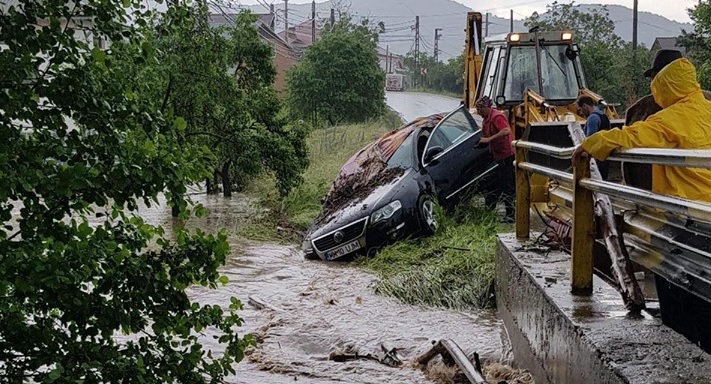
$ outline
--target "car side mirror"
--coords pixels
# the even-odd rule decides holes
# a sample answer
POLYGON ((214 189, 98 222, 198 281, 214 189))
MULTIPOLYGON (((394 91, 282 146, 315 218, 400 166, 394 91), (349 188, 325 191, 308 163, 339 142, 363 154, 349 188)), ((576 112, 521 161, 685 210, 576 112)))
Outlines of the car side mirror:
POLYGON ((424 163, 428 163, 435 157, 439 154, 443 152, 444 150, 442 147, 438 146, 435 146, 428 148, 425 154, 424 159, 424 163))

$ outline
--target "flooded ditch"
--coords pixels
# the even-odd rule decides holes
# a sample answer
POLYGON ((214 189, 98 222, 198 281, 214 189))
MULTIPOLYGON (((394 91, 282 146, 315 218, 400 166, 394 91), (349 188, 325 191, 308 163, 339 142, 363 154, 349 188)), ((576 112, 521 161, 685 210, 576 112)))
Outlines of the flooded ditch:
MULTIPOLYGON (((291 383, 295 381, 310 383, 430 383, 423 373, 407 363, 431 347, 433 341, 446 338, 456 341, 467 354, 478 352, 483 361, 509 361, 502 324, 491 310, 464 312, 430 309, 401 304, 391 298, 375 295, 371 287, 375 280, 374 276, 351 264, 304 260, 296 247, 265 243, 247 243, 234 234, 252 211, 249 199, 238 195, 232 198, 195 194, 191 199, 204 205, 210 211, 206 217, 190 220, 185 226, 211 232, 224 228, 228 229, 231 255, 221 272, 229 277, 229 283, 216 290, 190 288, 190 296, 202 304, 216 304, 228 307, 231 296, 237 297, 245 305, 240 314, 246 321, 240 333, 252 333, 260 342, 237 367, 237 374, 227 380, 232 383, 291 383), (365 354, 380 352, 382 345, 397 349, 398 355, 405 363, 402 368, 393 368, 368 359, 339 362, 328 360, 329 353, 347 351, 365 354), (258 309, 248 304, 250 296, 268 304, 268 308, 258 309)), ((167 233, 184 224, 170 217, 170 209, 164 206, 141 210, 140 214, 148 223, 164 225, 167 233)), ((205 343, 214 349, 219 349, 218 344, 210 345, 212 338, 205 337, 205 343)))

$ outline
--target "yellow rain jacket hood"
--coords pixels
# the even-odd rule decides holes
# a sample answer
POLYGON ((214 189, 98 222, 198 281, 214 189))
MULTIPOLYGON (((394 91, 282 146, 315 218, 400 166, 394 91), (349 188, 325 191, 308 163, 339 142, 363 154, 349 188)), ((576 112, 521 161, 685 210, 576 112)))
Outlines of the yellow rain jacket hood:
MULTIPOLYGON (((599 132, 589 137, 582 143, 583 149, 597 159, 605 160, 615 148, 645 148, 711 149, 711 103, 705 99, 696 78, 695 67, 686 59, 682 58, 674 61, 661 70, 651 83, 651 91, 655 100, 663 109, 644 120, 622 128, 599 132)), ((711 170, 652 165, 652 191, 659 194, 672 195, 684 198, 711 202, 711 170)))

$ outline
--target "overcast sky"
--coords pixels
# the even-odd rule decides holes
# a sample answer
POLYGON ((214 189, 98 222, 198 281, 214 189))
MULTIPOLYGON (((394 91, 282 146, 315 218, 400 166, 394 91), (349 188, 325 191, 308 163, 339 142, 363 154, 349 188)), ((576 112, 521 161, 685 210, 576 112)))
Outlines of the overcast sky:
MULTIPOLYGON (((478 11, 483 12, 490 11, 502 17, 508 17, 510 8, 514 8, 515 18, 520 19, 528 16, 535 11, 545 11, 545 5, 551 3, 555 0, 490 0, 486 3, 489 9, 481 9, 483 3, 479 0, 454 0, 478 11)), ((639 0, 639 11, 646 11, 658 14, 670 19, 682 22, 690 22, 686 9, 698 3, 698 0, 639 0)), ((580 0, 575 3, 616 4, 622 5, 632 8, 633 4, 633 0, 580 0)), ((258 0, 237 0, 243 4, 258 4, 258 0)), ((310 3, 312 0, 289 0, 290 3, 310 3)), ((262 0, 262 2, 271 3, 281 3, 284 1, 272 0, 262 0)), ((561 4, 567 1, 561 0, 561 4)), ((317 0, 318 3, 324 0, 317 0)), ((359 0, 350 0, 354 2, 359 0)))

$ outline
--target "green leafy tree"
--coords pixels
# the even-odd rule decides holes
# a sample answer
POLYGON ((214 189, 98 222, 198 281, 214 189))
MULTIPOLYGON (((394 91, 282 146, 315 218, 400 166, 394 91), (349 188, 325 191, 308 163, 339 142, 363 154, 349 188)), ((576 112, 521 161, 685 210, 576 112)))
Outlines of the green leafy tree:
MULTIPOLYGON (((172 242, 160 227, 149 226, 135 213, 139 202, 154 205, 162 192, 186 218, 191 207, 184 197, 186 186, 208 177, 214 159, 209 150, 183 140, 187 122, 158 107, 121 63, 128 60, 137 66, 161 63, 152 40, 140 33, 152 20, 142 1, 85 1, 79 2, 22 0, 0 12, 0 137, 0 215, 4 223, 0 236, 0 382, 119 383, 188 383, 221 382, 224 375, 233 372, 232 364, 241 359, 249 338, 239 338, 235 328, 243 322, 234 311, 242 307, 237 299, 222 306, 192 303, 184 289, 194 284, 215 288, 222 280, 217 269, 224 263, 229 250, 224 233, 210 235, 178 229, 172 242), (225 352, 214 355, 206 351, 197 335, 208 328, 223 346, 225 352), (125 41, 120 51, 92 46, 90 40, 125 41), (114 337, 122 333, 131 336, 122 342, 114 337)), ((178 24, 189 16, 189 9, 168 3, 162 17, 178 24)), ((163 34, 171 34, 170 23, 165 23, 163 34)))
POLYGON ((309 47, 300 62, 290 70, 287 76, 288 102, 290 111, 298 117, 309 118, 316 116, 325 119, 332 125, 344 122, 358 122, 381 115, 385 109, 384 96, 385 76, 379 65, 376 48, 377 32, 369 27, 367 21, 360 25, 355 25, 344 19, 331 30, 325 33, 320 40, 309 47))
POLYGON ((446 63, 434 61, 434 57, 425 53, 421 53, 416 67, 415 62, 413 53, 411 53, 404 57, 404 64, 412 77, 417 77, 419 85, 425 89, 437 92, 443 92, 461 94, 463 90, 464 56, 463 54, 450 59, 446 63), (426 75, 421 75, 420 70, 422 67, 427 69, 426 75))
POLYGON ((272 86, 275 75, 271 47, 260 40, 254 24, 256 16, 246 12, 236 15, 229 26, 213 29, 208 22, 208 7, 205 1, 196 1, 191 9, 192 16, 179 24, 174 22, 171 33, 163 33, 161 25, 148 31, 155 43, 158 60, 147 65, 129 66, 136 79, 135 87, 140 87, 150 93, 162 110, 184 118, 187 124, 184 136, 190 142, 207 146, 216 156, 212 178, 208 178, 207 184, 209 192, 216 192, 217 179, 221 179, 223 193, 228 197, 233 190, 240 190, 251 178, 265 170, 274 172, 281 193, 285 194, 301 180, 300 176, 307 164, 307 157, 305 139, 307 132, 303 125, 288 124, 287 116, 281 113, 282 105, 272 86))
POLYGON ((581 51, 580 58, 589 89, 600 94, 608 101, 613 102, 628 103, 649 92, 649 86, 642 74, 648 62, 649 53, 646 48, 639 46, 637 54, 633 55, 631 45, 625 43, 614 31, 615 26, 609 15, 606 7, 582 8, 573 2, 566 4, 555 2, 547 6, 547 12, 542 14, 534 13, 524 22, 527 28, 538 26, 543 30, 572 30, 581 51))
POLYGON ((697 67, 699 81, 703 89, 711 89, 711 3, 707 2, 700 2, 689 10, 689 15, 693 22, 694 30, 689 32, 683 30, 680 39, 680 45, 686 47, 689 56, 693 61, 697 67))

